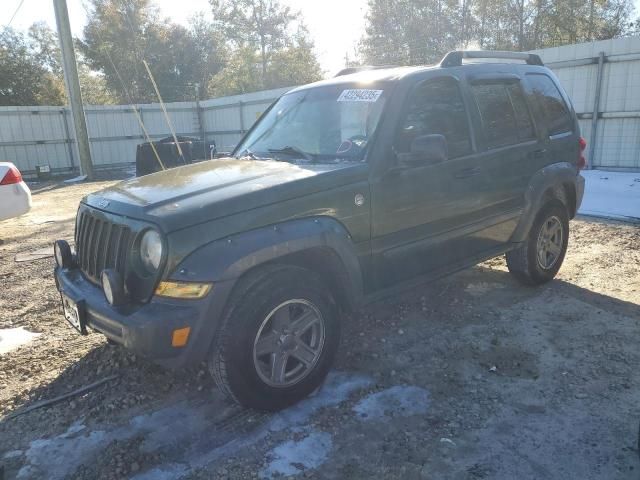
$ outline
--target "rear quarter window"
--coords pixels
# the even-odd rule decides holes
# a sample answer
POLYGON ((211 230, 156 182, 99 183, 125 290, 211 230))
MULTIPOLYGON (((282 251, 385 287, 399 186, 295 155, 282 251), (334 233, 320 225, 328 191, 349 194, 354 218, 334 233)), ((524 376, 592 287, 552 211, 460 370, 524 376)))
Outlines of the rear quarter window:
POLYGON ((550 136, 572 131, 573 127, 573 122, 568 108, 558 88, 549 76, 542 74, 527 74, 528 81, 531 87, 531 96, 532 101, 539 105, 543 115, 550 136))
POLYGON ((478 84, 472 86, 472 91, 481 116, 482 123, 488 147, 494 148, 516 144, 531 139, 535 137, 533 125, 519 82, 512 83, 478 84))

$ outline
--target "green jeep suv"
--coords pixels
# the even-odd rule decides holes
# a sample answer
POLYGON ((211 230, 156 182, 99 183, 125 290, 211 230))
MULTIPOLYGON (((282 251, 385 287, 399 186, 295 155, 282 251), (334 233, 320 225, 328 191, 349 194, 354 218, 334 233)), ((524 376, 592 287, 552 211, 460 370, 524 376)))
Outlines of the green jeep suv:
POLYGON ((569 233, 569 219, 574 217, 583 197, 584 144, 572 104, 553 73, 535 55, 500 52, 450 52, 439 65, 364 70, 294 89, 277 100, 243 138, 231 156, 128 180, 84 198, 79 206, 75 232, 75 253, 65 241, 57 241, 55 277, 67 320, 84 335, 91 329, 135 352, 174 369, 206 360, 219 387, 232 399, 248 407, 274 411, 292 404, 316 390, 328 373, 339 345, 341 313, 404 287, 463 269, 504 253, 510 271, 522 282, 533 286, 553 279, 564 260, 569 233))

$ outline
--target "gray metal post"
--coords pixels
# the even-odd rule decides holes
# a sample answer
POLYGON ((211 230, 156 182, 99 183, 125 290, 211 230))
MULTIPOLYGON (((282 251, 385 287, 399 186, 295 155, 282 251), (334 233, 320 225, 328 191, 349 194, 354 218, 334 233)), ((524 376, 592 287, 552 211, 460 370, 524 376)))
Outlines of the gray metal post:
POLYGON ((600 52, 598 58, 596 84, 594 98, 594 102, 591 126, 590 146, 589 147, 588 164, 589 168, 593 168, 595 152, 597 132, 597 125, 600 107, 601 88, 604 66, 605 56, 605 52, 600 52))
POLYGON ((53 0, 59 39, 63 63, 63 68, 66 88, 73 119, 77 147, 81 174, 87 175, 88 180, 93 180, 93 169, 85 116, 84 114, 76 61, 68 15, 66 0, 53 0))
POLYGON ((75 166, 74 162, 73 147, 73 141, 71 136, 65 108, 63 108, 60 110, 63 120, 66 138, 66 141, 68 149, 70 165, 73 170, 75 166))
POLYGON ((243 135, 245 132, 245 126, 244 111, 244 107, 243 109, 244 102, 240 101, 238 103, 239 108, 240 122, 240 129, 243 135))
POLYGON ((197 117, 199 133, 202 141, 203 149, 203 155, 202 159, 208 159, 207 144, 207 140, 206 129, 204 123, 204 118, 202 114, 202 108, 200 104, 199 95, 199 84, 195 84, 195 105, 197 117))

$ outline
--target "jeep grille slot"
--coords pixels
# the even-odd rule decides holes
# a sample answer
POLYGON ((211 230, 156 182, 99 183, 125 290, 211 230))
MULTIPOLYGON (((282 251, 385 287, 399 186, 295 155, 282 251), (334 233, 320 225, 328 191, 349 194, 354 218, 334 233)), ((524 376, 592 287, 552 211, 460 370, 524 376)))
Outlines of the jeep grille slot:
POLYGON ((99 284, 101 271, 108 268, 114 269, 124 277, 127 257, 132 237, 131 231, 129 227, 108 221, 85 210, 80 212, 76 232, 76 248, 78 264, 87 278, 95 284, 99 284))

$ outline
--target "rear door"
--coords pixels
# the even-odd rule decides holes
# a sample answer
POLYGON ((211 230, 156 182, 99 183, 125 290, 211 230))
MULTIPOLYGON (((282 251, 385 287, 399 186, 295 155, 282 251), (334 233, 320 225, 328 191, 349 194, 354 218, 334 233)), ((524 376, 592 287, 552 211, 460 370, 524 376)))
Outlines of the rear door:
POLYGON ((477 130, 477 142, 481 151, 480 160, 482 167, 483 180, 480 184, 483 190, 482 195, 486 202, 486 210, 482 212, 489 228, 484 234, 485 247, 493 248, 508 241, 516 227, 519 216, 524 207, 524 194, 533 173, 538 170, 545 160, 545 146, 540 142, 532 116, 532 112, 527 104, 521 80, 516 74, 504 74, 499 76, 471 77, 469 87, 480 126, 477 130))

